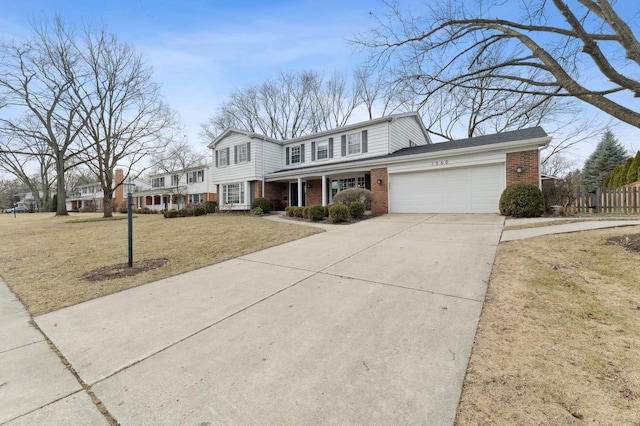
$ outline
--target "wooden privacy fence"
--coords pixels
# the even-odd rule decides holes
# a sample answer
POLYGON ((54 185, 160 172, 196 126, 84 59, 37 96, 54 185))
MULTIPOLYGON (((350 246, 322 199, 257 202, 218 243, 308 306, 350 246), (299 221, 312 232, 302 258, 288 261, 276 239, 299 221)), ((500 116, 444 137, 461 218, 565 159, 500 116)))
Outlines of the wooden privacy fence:
POLYGON ((577 198, 574 202, 573 206, 577 212, 612 213, 640 214, 640 187, 636 186, 634 187, 606 188, 602 188, 592 191, 583 193, 579 193, 577 198))

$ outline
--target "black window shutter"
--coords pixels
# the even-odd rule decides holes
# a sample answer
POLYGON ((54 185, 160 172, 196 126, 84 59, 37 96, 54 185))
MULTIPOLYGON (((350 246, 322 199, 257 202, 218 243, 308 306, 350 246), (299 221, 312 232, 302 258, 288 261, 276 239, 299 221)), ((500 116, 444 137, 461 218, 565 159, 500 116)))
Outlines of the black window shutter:
POLYGON ((371 175, 370 173, 366 173, 364 177, 365 179, 365 189, 371 190, 371 175))
POLYGON ((290 148, 288 147, 286 147, 286 165, 289 165, 290 163, 290 148))
POLYGON ((227 165, 230 164, 230 148, 228 147, 226 148, 227 160, 227 165))
POLYGON ((328 146, 329 154, 329 158, 333 158, 333 138, 329 138, 328 146))
POLYGON ((234 164, 237 164, 238 160, 238 146, 236 145, 234 145, 234 164))
POLYGON ((363 129, 361 138, 362 140, 362 151, 363 153, 367 153, 368 151, 368 131, 363 129))
POLYGON ((249 142, 247 142, 247 148, 246 146, 247 152, 247 161, 251 161, 251 143, 249 142))
POLYGON ((315 141, 311 143, 311 161, 315 161, 315 149, 316 143, 315 141))
POLYGON ((341 138, 341 156, 346 156, 346 135, 342 135, 341 138))
POLYGON ((301 144, 300 149, 301 161, 299 162, 304 163, 305 161, 305 144, 301 144))
POLYGON ((215 152, 215 164, 216 168, 219 167, 218 155, 219 151, 217 149, 215 152))

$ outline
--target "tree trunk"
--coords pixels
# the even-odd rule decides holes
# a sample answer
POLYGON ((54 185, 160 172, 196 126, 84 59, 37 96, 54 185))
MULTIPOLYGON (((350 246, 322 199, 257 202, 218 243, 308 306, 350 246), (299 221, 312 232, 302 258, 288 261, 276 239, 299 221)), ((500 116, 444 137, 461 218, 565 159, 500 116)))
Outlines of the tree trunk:
POLYGON ((56 191, 57 197, 56 216, 69 216, 66 207, 65 179, 64 178, 65 171, 63 154, 59 153, 56 163, 57 175, 57 180, 56 191))
POLYGON ((104 218, 108 218, 113 216, 113 196, 112 191, 105 191, 104 193, 103 204, 103 216, 104 218))

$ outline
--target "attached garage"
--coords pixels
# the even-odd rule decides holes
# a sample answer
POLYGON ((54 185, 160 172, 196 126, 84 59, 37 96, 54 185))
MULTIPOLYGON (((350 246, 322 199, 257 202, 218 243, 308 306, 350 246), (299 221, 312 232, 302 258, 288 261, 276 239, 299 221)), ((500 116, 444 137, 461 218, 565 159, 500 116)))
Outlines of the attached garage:
POLYGON ((435 170, 406 172, 402 173, 389 173, 389 210, 393 213, 499 213, 498 205, 500 196, 506 185, 505 162, 486 165, 452 168, 443 168, 435 170))

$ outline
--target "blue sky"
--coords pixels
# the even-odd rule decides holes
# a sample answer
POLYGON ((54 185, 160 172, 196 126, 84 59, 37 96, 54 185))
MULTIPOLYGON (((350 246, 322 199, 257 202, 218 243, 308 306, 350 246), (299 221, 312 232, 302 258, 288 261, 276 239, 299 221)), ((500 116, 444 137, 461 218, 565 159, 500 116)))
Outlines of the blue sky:
MULTIPOLYGON (((338 71, 349 73, 365 59, 366 53, 358 51, 346 41, 375 26, 376 20, 369 12, 382 16, 388 9, 382 1, 349 0, 301 1, 270 0, 266 1, 125 0, 0 0, 0 35, 3 39, 28 37, 32 20, 49 19, 58 14, 68 23, 79 27, 84 23, 103 25, 122 41, 132 44, 154 70, 154 80, 162 84, 162 92, 173 109, 178 110, 190 143, 201 148, 205 145, 198 135, 201 126, 233 89, 272 78, 279 72, 311 69, 328 74, 338 71)), ((613 129, 628 151, 640 150, 640 131, 623 125, 613 129)), ((597 145, 598 139, 580 145, 573 153, 580 166, 597 145)), ((419 0, 401 1, 404 6, 414 5, 417 12, 424 7, 419 0)), ((595 113, 594 119, 608 119, 595 113)))

